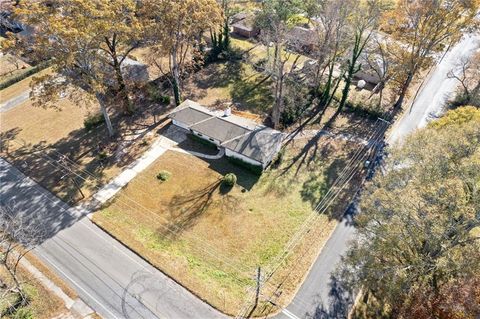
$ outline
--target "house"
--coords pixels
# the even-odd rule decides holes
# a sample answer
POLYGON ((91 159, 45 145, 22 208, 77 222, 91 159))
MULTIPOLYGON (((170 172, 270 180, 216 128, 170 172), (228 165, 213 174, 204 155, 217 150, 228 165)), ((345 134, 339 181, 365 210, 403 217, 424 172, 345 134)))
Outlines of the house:
POLYGON ((243 14, 238 14, 234 16, 232 20, 233 24, 232 25, 233 33, 240 36, 247 38, 252 38, 257 36, 261 32, 255 25, 254 18, 251 14, 241 13, 243 14))
POLYGON ((147 83, 150 79, 149 71, 148 70, 148 66, 145 64, 127 57, 123 62, 121 69, 122 73, 127 81, 130 81, 137 84, 142 84, 147 83))
POLYGON ((249 14, 246 12, 240 12, 235 14, 230 17, 230 23, 233 24, 238 23, 240 21, 244 20, 249 17, 249 14))
POLYGON ((353 76, 358 79, 363 80, 374 85, 379 84, 382 79, 384 71, 384 66, 382 58, 380 56, 372 55, 370 56, 364 53, 359 57, 358 62, 361 66, 360 70, 353 76))
POLYGON ((280 132, 259 124, 250 120, 233 115, 228 112, 221 114, 213 112, 190 100, 187 100, 170 113, 169 117, 174 125, 189 131, 193 134, 216 145, 219 148, 224 148, 226 157, 231 157, 246 163, 265 169, 271 162, 280 150, 284 134, 280 132))
POLYGON ((299 26, 294 26, 287 34, 287 40, 289 45, 293 50, 298 51, 304 53, 311 53, 314 49, 318 42, 318 35, 315 29, 299 26))

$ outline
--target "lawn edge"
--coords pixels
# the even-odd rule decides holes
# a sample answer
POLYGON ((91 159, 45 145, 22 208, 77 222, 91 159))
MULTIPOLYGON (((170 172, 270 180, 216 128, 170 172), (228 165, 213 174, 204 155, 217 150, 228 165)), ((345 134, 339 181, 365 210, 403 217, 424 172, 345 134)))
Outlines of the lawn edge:
POLYGON ((336 229, 340 223, 338 220, 335 226, 330 232, 327 240, 323 242, 323 244, 319 247, 317 252, 314 256, 313 260, 310 264, 308 268, 304 273, 298 285, 295 285, 294 293, 290 295, 293 297, 287 299, 288 304, 284 308, 278 307, 277 306, 277 310, 273 311, 267 315, 270 316, 275 316, 279 314, 291 304, 297 295, 299 291, 305 282, 312 269, 319 257, 321 253, 330 239, 333 233, 336 229))
POLYGON ((234 315, 223 311, 218 308, 214 306, 204 298, 192 290, 163 270, 159 267, 155 265, 149 260, 145 257, 140 254, 135 250, 119 239, 113 234, 104 227, 95 221, 93 217, 95 213, 88 216, 88 217, 93 224, 98 227, 117 242, 144 261, 180 286, 197 298, 208 305, 215 310, 226 316, 232 317, 234 315))
MULTIPOLYGON (((159 271, 167 277, 209 306, 224 315, 233 316, 233 315, 218 308, 213 305, 204 298, 197 293, 192 290, 163 270, 159 267, 155 265, 151 262, 145 257, 140 254, 135 250, 120 240, 120 239, 94 220, 93 215, 98 212, 89 215, 88 217, 93 224, 98 227, 117 242, 140 258, 148 264, 159 271)), ((275 316, 281 313, 283 309, 287 308, 291 304, 298 292, 301 288, 322 251, 329 240, 330 240, 331 236, 340 223, 337 220, 337 224, 332 229, 329 234, 328 238, 319 248, 308 268, 304 273, 298 285, 296 285, 294 292, 288 300, 287 307, 278 309, 269 313, 268 316, 275 316)), ((263 315, 259 316, 254 316, 251 318, 260 318, 265 316, 263 315)))

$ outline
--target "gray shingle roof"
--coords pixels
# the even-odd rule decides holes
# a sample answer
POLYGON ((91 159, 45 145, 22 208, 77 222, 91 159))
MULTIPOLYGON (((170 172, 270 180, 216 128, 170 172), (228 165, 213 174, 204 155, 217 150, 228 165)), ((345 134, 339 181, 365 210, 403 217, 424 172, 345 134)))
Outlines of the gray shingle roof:
POLYGON ((265 127, 260 127, 249 134, 227 142, 221 145, 224 147, 262 163, 269 163, 280 149, 283 136, 281 132, 265 127))
POLYGON ((251 130, 217 117, 213 117, 206 121, 201 122, 198 124, 191 126, 191 130, 192 129, 205 135, 212 138, 216 139, 222 143, 229 140, 240 137, 251 132, 251 130))
POLYGON ((281 146, 283 135, 281 132, 271 129, 262 125, 258 125, 252 121, 251 125, 245 126, 240 125, 229 120, 229 118, 218 117, 200 105, 192 101, 187 100, 170 114, 169 117, 189 126, 194 131, 213 139, 220 141, 221 146, 255 160, 263 164, 269 163, 279 150, 281 146))
POLYGON ((213 115, 207 113, 197 109, 188 106, 170 114, 170 118, 186 124, 190 126, 194 125, 202 121, 206 120, 210 118, 213 118, 213 115))

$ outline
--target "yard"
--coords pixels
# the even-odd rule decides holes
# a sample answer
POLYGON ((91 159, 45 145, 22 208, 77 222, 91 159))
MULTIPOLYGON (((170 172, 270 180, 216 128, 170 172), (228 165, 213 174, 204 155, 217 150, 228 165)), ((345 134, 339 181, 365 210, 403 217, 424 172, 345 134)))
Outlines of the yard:
MULTIPOLYGON (((4 318, 10 318, 14 319, 21 318, 28 318, 47 319, 69 315, 70 311, 66 308, 63 301, 46 288, 37 280, 21 265, 18 271, 19 279, 24 283, 24 288, 27 294, 30 299, 30 303, 14 314, 4 314, 4 318)), ((28 253, 26 257, 31 264, 45 275, 49 279, 57 285, 67 295, 73 299, 78 297, 72 289, 61 279, 32 254, 28 253)), ((6 269, 0 266, 0 279, 4 280, 11 278, 5 274, 6 269)), ((2 314, 6 306, 6 300, 0 300, 0 314, 2 314)))
POLYGON ((254 70, 252 66, 246 63, 237 61, 238 62, 216 63, 212 63, 190 77, 185 85, 184 92, 185 97, 208 107, 224 107, 233 102, 237 110, 246 111, 265 116, 270 110, 273 100, 270 87, 271 83, 270 79, 265 75, 254 70))
POLYGON ((119 134, 115 139, 108 139, 102 120, 99 126, 89 131, 84 128, 84 121, 88 116, 99 112, 98 105, 81 102, 78 105, 67 98, 60 99, 54 108, 35 107, 28 97, 31 76, 5 89, 0 91, 0 105, 26 95, 12 107, 0 113, 0 151, 2 156, 35 180, 67 202, 74 203, 85 197, 89 197, 103 184, 119 173, 123 167, 132 161, 148 147, 148 139, 139 134, 154 124, 150 113, 146 114, 139 111, 136 118, 111 117, 119 134), (69 160, 61 160, 62 154, 68 156, 69 160), (138 135, 140 141, 136 143, 138 135))
MULTIPOLYGON (((24 284, 24 289, 31 300, 30 304, 22 308, 12 315, 4 314, 6 316, 1 318, 29 318, 27 312, 33 318, 44 319, 53 318, 59 315, 64 314, 69 311, 65 308, 62 300, 52 294, 37 281, 30 276, 27 272, 22 269, 20 271, 20 277, 29 283, 24 284), (24 317, 22 317, 20 313, 24 314, 24 317)), ((8 296, 5 300, 0 300, 0 316, 8 306, 7 301, 8 296)), ((0 269, 0 280, 5 275, 1 272, 7 271, 3 269, 0 269)), ((13 303, 13 300, 9 301, 13 303)))
MULTIPOLYGON (((306 142, 299 140, 289 146, 279 167, 267 171, 259 177, 231 163, 224 158, 217 160, 204 160, 191 155, 168 151, 134 179, 109 203, 92 217, 94 222, 210 304, 228 314, 235 315, 244 299, 247 287, 254 286, 257 266, 267 267, 282 250, 311 212, 344 165, 354 145, 344 141, 324 138, 306 142), (238 178, 237 185, 230 189, 221 184, 222 175, 233 171, 238 178), (170 173, 170 178, 162 182, 155 177, 164 170, 170 173)), ((336 224, 336 214, 319 215, 315 230, 310 233, 288 261, 275 275, 264 293, 273 293, 279 283, 283 292, 279 302, 286 302, 291 298, 321 246, 325 243, 336 224), (285 274, 291 275, 285 280, 285 274)), ((341 201, 334 212, 341 213, 345 201, 341 201)), ((273 309, 260 308, 256 311, 267 313, 273 309)))
POLYGON ((29 64, 14 56, 9 54, 4 54, 0 53, 0 83, 7 81, 10 78, 18 75, 23 73, 32 68, 29 64))

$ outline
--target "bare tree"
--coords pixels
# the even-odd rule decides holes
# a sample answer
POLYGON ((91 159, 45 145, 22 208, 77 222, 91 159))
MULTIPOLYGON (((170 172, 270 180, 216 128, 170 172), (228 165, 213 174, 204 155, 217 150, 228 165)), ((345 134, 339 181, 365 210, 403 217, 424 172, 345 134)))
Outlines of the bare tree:
POLYGON ((271 115, 273 126, 277 129, 280 124, 280 120, 284 107, 284 86, 286 77, 295 67, 298 61, 298 56, 294 59, 290 71, 286 70, 287 62, 292 59, 292 53, 286 49, 288 38, 288 33, 292 27, 289 23, 290 18, 299 12, 299 5, 296 1, 274 0, 263 1, 262 11, 257 14, 256 23, 262 31, 261 40, 267 47, 267 52, 268 56, 267 60, 266 71, 270 74, 274 81, 274 104, 271 115), (270 52, 270 44, 273 44, 273 53, 270 52))
POLYGON ((0 313, 0 318, 5 315, 14 313, 18 308, 25 306, 29 302, 28 297, 24 290, 24 279, 19 276, 18 271, 21 260, 26 254, 37 246, 41 242, 44 237, 44 233, 40 228, 24 215, 16 214, 6 205, 2 203, 0 206, 0 265, 5 271, 7 278, 0 278, 0 300, 7 302, 7 308, 4 313, 0 313))
POLYGON ((410 1, 399 1, 395 10, 388 13, 384 20, 383 29, 390 34, 399 44, 391 51, 399 66, 396 70, 397 74, 394 79, 398 98, 394 106, 397 109, 401 108, 410 87, 419 72, 432 66, 436 62, 436 57, 449 46, 459 41, 464 32, 475 26, 477 13, 480 5, 478 1, 446 0, 433 1, 414 0, 410 1))
POLYGON ((317 25, 319 43, 315 54, 318 66, 315 80, 319 89, 319 97, 315 113, 315 115, 321 112, 322 115, 332 102, 339 85, 344 72, 338 70, 337 65, 341 57, 345 54, 347 47, 347 40, 349 36, 347 31, 348 19, 351 13, 352 4, 351 0, 329 0, 320 2, 317 25))
POLYGON ((344 82, 344 86, 341 99, 335 115, 337 115, 341 112, 347 101, 350 90, 350 86, 354 75, 361 69, 361 65, 358 61, 376 29, 377 29, 379 21, 384 9, 384 5, 382 4, 382 0, 371 0, 364 3, 357 1, 353 4, 352 13, 349 19, 350 21, 350 29, 354 36, 352 41, 349 46, 350 57, 348 59, 345 64, 345 70, 343 78, 344 82))
POLYGON ((465 58, 458 62, 456 68, 452 70, 448 73, 448 77, 457 80, 460 84, 461 88, 458 94, 463 103, 467 104, 471 104, 478 107, 480 106, 480 52, 469 59, 465 58))
POLYGON ((372 98, 374 94, 379 93, 378 106, 381 106, 383 101, 383 93, 387 83, 391 79, 392 75, 391 68, 392 61, 389 57, 389 52, 390 48, 387 40, 385 40, 380 34, 376 33, 372 36, 372 42, 366 50, 365 61, 369 69, 378 77, 379 81, 373 90, 369 98, 372 98))

